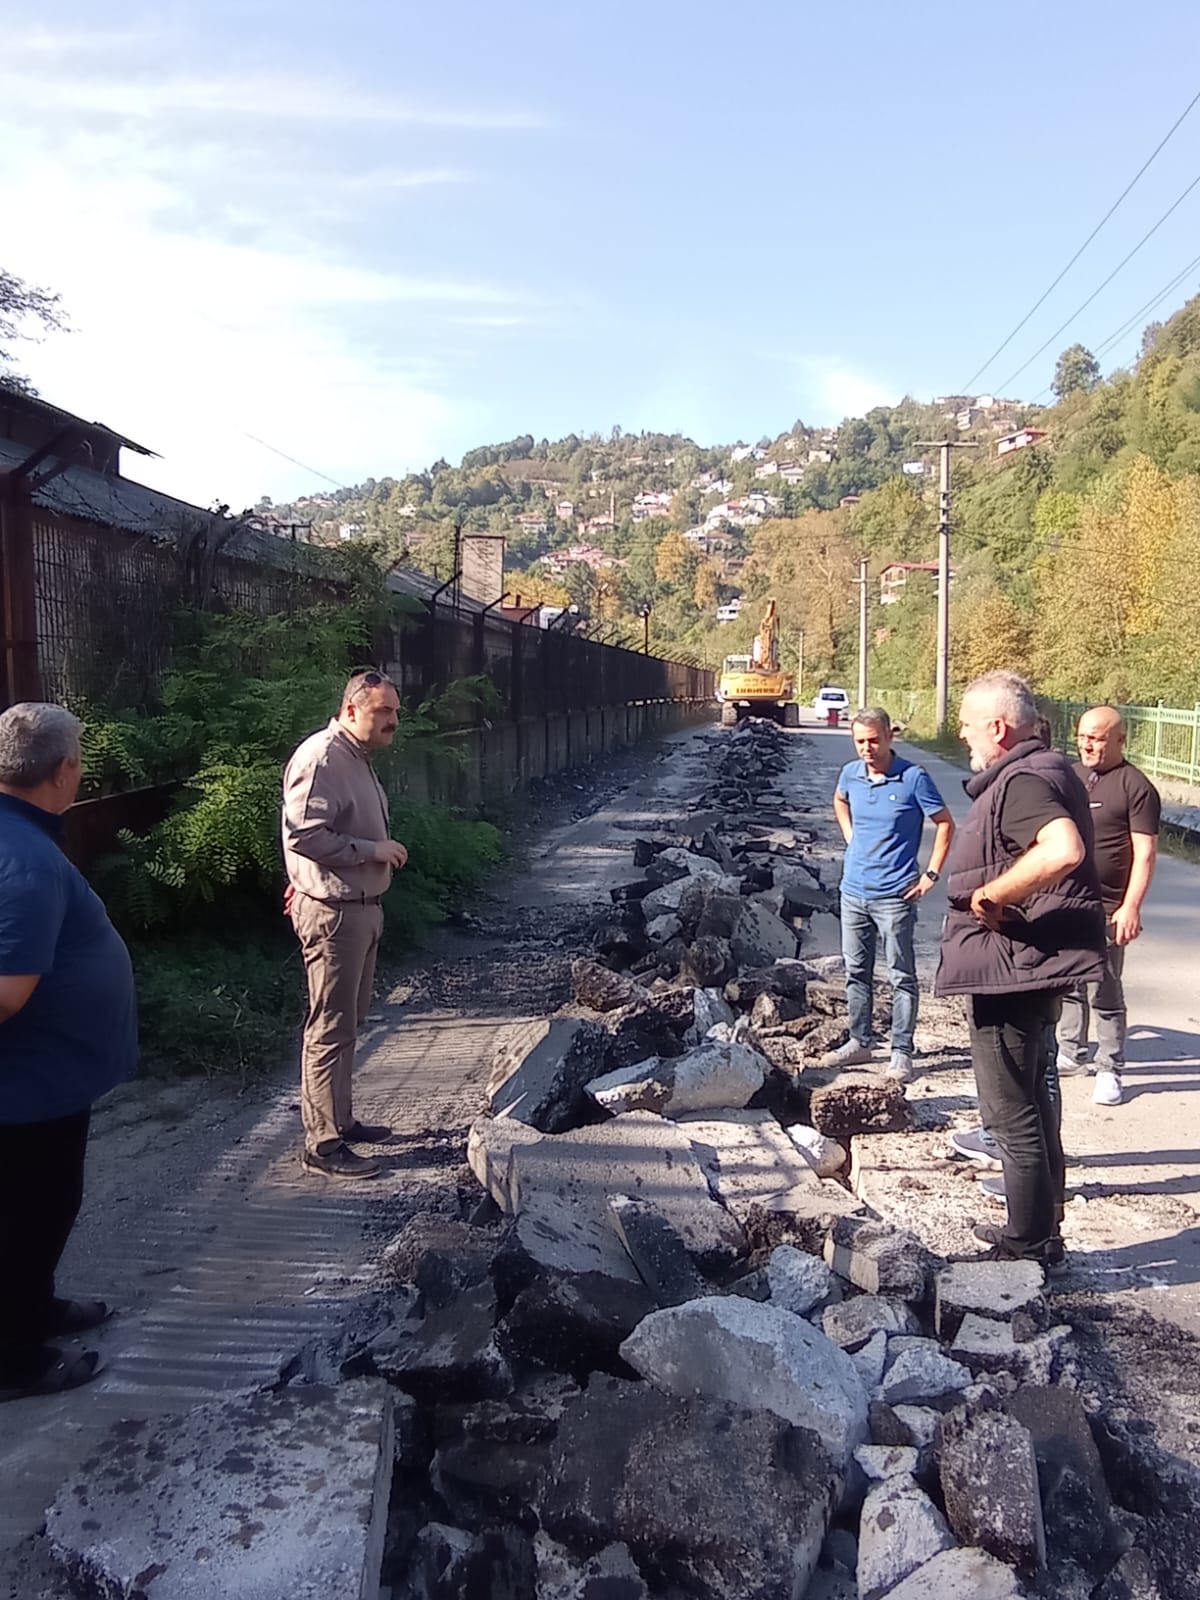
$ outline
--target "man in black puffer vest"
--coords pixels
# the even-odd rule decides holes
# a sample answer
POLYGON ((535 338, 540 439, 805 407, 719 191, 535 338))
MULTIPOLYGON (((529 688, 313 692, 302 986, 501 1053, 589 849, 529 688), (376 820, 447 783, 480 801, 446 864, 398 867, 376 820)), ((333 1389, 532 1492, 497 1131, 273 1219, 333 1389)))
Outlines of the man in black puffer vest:
POLYGON ((1005 1229, 977 1228, 976 1233, 1001 1258, 1032 1258, 1052 1266, 1063 1257, 1060 1231, 1065 1172, 1057 1115, 1046 1088, 1052 1033, 1064 991, 1079 982, 1098 981, 1103 969, 1105 934, 1099 882, 1092 855, 1092 827, 1086 792, 1062 755, 1045 747, 1035 734, 1036 706, 1028 682, 1014 673, 992 672, 972 682, 962 698, 960 735, 970 748, 973 776, 965 786, 973 807, 957 831, 946 868, 948 904, 935 992, 966 995, 972 1055, 983 1122, 1001 1149, 1009 1217, 1005 1229))

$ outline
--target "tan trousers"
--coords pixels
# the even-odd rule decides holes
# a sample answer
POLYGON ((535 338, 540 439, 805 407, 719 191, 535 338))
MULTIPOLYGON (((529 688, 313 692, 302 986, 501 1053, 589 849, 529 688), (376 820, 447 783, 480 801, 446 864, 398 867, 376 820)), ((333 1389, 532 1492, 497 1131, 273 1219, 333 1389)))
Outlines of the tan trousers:
POLYGON ((292 913, 307 972, 308 1004, 302 1043, 302 1111, 307 1149, 315 1153, 329 1153, 355 1121, 352 1105, 352 1073, 358 1032, 365 1020, 370 1006, 383 914, 381 906, 349 903, 333 905, 297 893, 292 913))

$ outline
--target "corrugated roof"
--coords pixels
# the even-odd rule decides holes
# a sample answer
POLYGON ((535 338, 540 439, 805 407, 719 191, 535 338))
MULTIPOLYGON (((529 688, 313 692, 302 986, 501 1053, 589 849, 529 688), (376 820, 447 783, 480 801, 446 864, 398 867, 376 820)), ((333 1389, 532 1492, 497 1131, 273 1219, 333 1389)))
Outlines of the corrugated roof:
MULTIPOLYGON (((200 521, 211 521, 213 513, 126 478, 99 473, 83 466, 68 466, 31 492, 34 504, 57 513, 158 540, 173 542, 181 531, 200 521)), ((222 553, 233 557, 291 569, 324 570, 324 554, 316 548, 280 538, 243 524, 223 548, 222 553)), ((17 467, 31 454, 28 446, 0 438, 0 471, 17 467)))
MULTIPOLYGON (((393 592, 407 594, 430 603, 438 590, 442 590, 437 603, 450 606, 455 605, 455 595, 453 587, 444 587, 444 581, 414 569, 398 566, 391 569, 387 575, 386 587, 393 592)), ((461 593, 457 596, 457 608, 461 613, 476 614, 486 609, 482 602, 461 593)), ((500 607, 493 607, 489 615, 497 615, 500 607)))
POLYGON ((53 405, 37 396, 0 386, 0 405, 10 410, 17 410, 42 416, 63 426, 82 426, 103 432, 124 447, 130 448, 146 456, 157 458, 157 453, 104 424, 98 421, 88 421, 59 407, 53 405))

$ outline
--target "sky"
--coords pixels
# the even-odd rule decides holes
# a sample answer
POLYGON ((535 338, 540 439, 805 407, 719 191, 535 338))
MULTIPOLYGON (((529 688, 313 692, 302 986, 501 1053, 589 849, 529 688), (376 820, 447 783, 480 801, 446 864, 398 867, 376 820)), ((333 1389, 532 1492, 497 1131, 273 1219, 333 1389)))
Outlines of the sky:
MULTIPOLYGON (((510 0, 504 5, 453 0, 167 0, 142 8, 57 0, 51 23, 32 24, 27 4, 0 1, 0 267, 60 293, 73 330, 21 349, 22 366, 48 401, 104 422, 160 453, 154 462, 125 453, 126 471, 186 499, 243 506, 406 472, 518 434, 677 429, 706 445, 834 422, 880 403, 973 390, 1032 398, 1048 387, 1057 351, 1078 339, 1095 349, 1133 317, 1134 327, 1102 357, 1107 371, 1136 355, 1143 320, 1134 316, 1200 252, 1200 184, 1075 321, 1056 332, 1200 173, 1198 104, 1064 280, 991 366, 973 376, 1052 281, 1200 88, 1200 9, 1193 0, 1064 0, 1036 9, 946 8, 926 0, 763 0, 751 9, 702 0, 510 0)), ((1161 305, 1163 316, 1200 290, 1200 262, 1161 305)))

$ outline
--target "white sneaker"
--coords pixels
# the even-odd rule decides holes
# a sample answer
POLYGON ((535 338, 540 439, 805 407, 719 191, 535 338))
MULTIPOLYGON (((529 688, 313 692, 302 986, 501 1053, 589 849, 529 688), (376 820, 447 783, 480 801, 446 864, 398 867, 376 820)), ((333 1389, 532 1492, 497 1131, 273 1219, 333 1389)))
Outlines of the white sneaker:
POLYGON ((1083 1076, 1089 1072, 1087 1061, 1078 1061, 1073 1057, 1059 1051, 1056 1060, 1056 1066, 1059 1077, 1083 1076))
POLYGON ((868 1063, 873 1059, 873 1051, 871 1045, 859 1042, 852 1037, 842 1045, 823 1056, 819 1063, 821 1067, 838 1067, 860 1065, 868 1063))
POLYGON ((884 1069, 884 1075, 893 1080, 903 1083, 911 1081, 916 1072, 913 1057, 909 1053, 898 1050, 892 1050, 888 1065, 884 1069))
POLYGON ((1099 1070, 1096 1074, 1092 1100, 1098 1105, 1107 1106, 1115 1106, 1122 1103, 1123 1095, 1121 1080, 1117 1073, 1110 1070, 1099 1070))

